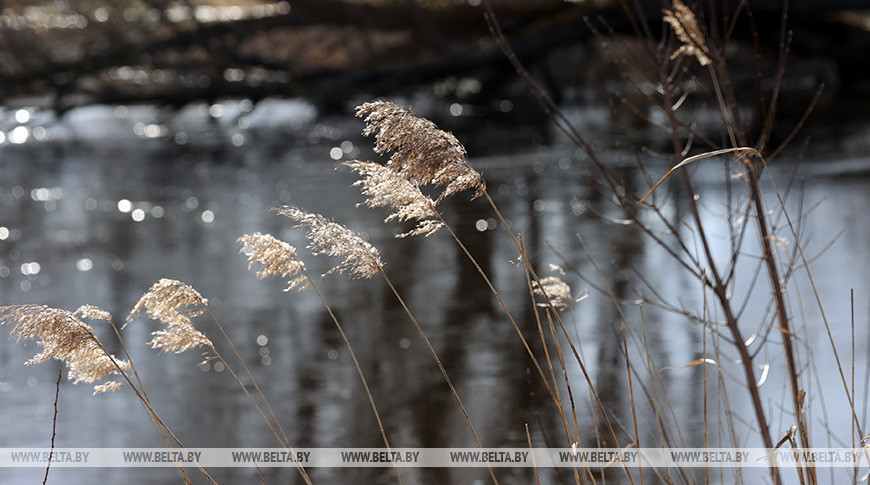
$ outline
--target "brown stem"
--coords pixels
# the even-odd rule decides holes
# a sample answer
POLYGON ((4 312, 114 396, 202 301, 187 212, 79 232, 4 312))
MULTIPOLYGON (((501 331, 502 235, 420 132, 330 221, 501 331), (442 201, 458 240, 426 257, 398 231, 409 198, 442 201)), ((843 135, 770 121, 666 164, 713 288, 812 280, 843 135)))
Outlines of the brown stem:
MULTIPOLYGON (((763 443, 768 450, 774 447, 756 379, 751 356, 748 351, 736 318, 731 307, 731 303, 721 276, 716 266, 712 252, 712 248, 708 240, 700 215, 691 178, 685 167, 681 169, 690 209, 707 263, 709 272, 712 277, 712 288, 726 317, 726 324, 733 337, 734 343, 740 356, 746 379, 746 387, 750 394, 763 443)), ((683 145, 680 135, 676 114, 673 109, 674 104, 671 92, 671 87, 667 79, 665 71, 665 63, 660 63, 659 78, 663 88, 665 112, 671 123, 672 128, 671 133, 674 153, 679 154, 683 153, 683 145)), ((771 461, 770 472, 774 484, 782 483, 778 468, 771 461)), ((759 214, 759 224, 764 223, 763 215, 759 214)))
MULTIPOLYGON (((478 436, 473 426, 468 413, 464 405, 443 364, 422 328, 384 271, 379 272, 401 305, 425 343, 428 349, 434 358, 439 369, 462 413, 477 445, 481 449, 483 448, 478 436)), ((487 468, 494 484, 498 485, 498 481, 490 464, 487 458, 487 468)))
MULTIPOLYGON (((95 342, 109 359, 122 377, 143 405, 152 416, 155 422, 166 431, 166 432, 172 439, 182 450, 186 451, 186 449, 179 439, 162 419, 144 397, 140 391, 134 384, 126 372, 121 367, 115 359, 102 344, 102 343, 95 339, 95 342)), ((193 462, 199 470, 211 484, 217 485, 217 483, 196 459, 193 462)), ((186 483, 192 483, 182 468, 178 467, 186 483)))
MULTIPOLYGON (((798 381, 798 372, 792 341, 792 335, 784 297, 784 289, 781 282, 771 243, 757 175, 754 169, 750 166, 748 171, 750 184, 750 190, 757 218, 759 233, 764 254, 764 258, 772 291, 786 358, 794 412, 802 447, 809 448, 810 444, 807 427, 802 414, 803 401, 802 390, 798 381)), ((816 483, 814 467, 806 467, 810 483, 816 483)))
MULTIPOLYGON (((348 350, 361 381, 376 419, 382 439, 388 452, 391 448, 385 430, 384 426, 369 386, 362 370, 361 366, 345 333, 337 318, 312 279, 303 266, 302 271, 309 283, 315 291, 329 314, 348 350)), ((398 483, 402 485, 402 480, 397 465, 393 462, 391 462, 395 472, 398 483)))
POLYGON ((46 485, 53 455, 53 451, 55 447, 56 428, 58 409, 58 402, 61 379, 62 379, 62 369, 59 373, 56 385, 56 394, 54 402, 54 412, 52 426, 51 446, 43 482, 43 485, 46 485))
POLYGON ((209 343, 209 347, 218 359, 227 369, 236 382, 237 382, 267 425, 283 448, 290 452, 291 460, 302 478, 307 485, 311 485, 310 479, 305 469, 297 460, 293 459, 295 455, 295 451, 288 441, 282 440, 272 423, 265 415, 261 408, 252 395, 246 388, 230 365, 225 360, 217 350, 213 344, 209 343))
MULTIPOLYGON (((619 447, 619 441, 602 402, 584 363, 571 339, 563 322, 546 292, 544 292, 543 296, 548 307, 551 310, 568 342, 574 356, 587 383, 599 409, 602 418, 610 434, 614 441, 614 446, 619 447)), ((499 220, 504 230, 507 231, 520 254, 524 264, 529 273, 534 280, 542 289, 543 285, 532 267, 522 246, 516 238, 500 211, 485 188, 481 190, 499 220)), ((633 483, 631 475, 628 475, 629 480, 633 483)))
POLYGON ((256 381, 251 374, 244 361, 240 356, 236 348, 225 331, 222 326, 211 311, 207 309, 209 314, 223 336, 230 346, 234 354, 241 365, 244 371, 253 384, 255 389, 265 405, 272 419, 280 432, 282 438, 284 443, 290 443, 283 428, 278 420, 269 403, 256 381))

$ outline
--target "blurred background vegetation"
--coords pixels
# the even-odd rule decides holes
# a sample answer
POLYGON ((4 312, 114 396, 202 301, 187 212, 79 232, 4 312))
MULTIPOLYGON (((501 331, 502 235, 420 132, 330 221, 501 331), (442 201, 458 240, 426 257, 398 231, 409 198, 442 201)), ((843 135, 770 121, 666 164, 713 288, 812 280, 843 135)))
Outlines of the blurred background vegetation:
MULTIPOLYGON (((349 98, 404 93, 457 75, 476 78, 474 85, 440 84, 440 92, 467 100, 496 99, 506 90, 516 89, 517 78, 493 41, 484 20, 481 0, 5 0, 0 3, 0 98, 6 106, 39 106, 64 112, 73 107, 88 104, 146 103, 178 107, 194 101, 212 101, 224 97, 242 97, 255 101, 271 96, 306 97, 324 110, 345 110, 349 98)), ((626 43, 635 37, 622 9, 638 9, 651 20, 662 17, 659 2, 627 3, 610 0, 489 0, 519 58, 558 96, 571 95, 571 89, 599 81, 610 67, 607 53, 596 42, 594 28, 626 34, 626 43)), ((865 1, 839 0, 828 2, 794 2, 789 7, 788 26, 793 32, 786 89, 813 91, 824 81, 828 99, 868 92, 865 54, 870 48, 870 14, 865 1)), ((751 1, 765 68, 774 73, 779 47, 782 1, 751 1)), ((733 42, 732 49, 746 54, 729 58, 745 61, 746 82, 754 83, 755 59, 749 31, 733 36, 748 43, 733 42)), ((749 22, 738 22, 736 29, 750 29, 749 22)), ((806 100, 802 95, 797 101, 802 110, 806 100)))

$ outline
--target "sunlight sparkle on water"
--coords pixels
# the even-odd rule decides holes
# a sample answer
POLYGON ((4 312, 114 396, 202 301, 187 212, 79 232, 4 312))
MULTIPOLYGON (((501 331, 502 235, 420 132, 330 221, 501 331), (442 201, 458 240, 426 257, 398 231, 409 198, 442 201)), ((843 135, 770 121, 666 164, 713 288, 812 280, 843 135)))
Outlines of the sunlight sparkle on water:
POLYGON ((40 263, 36 262, 29 262, 21 265, 20 270, 23 275, 35 275, 39 273, 41 269, 40 263))
POLYGON ((93 263, 91 259, 87 258, 80 258, 75 264, 77 270, 81 272, 85 272, 90 271, 93 267, 93 263))
POLYGON ((18 126, 11 131, 8 135, 9 141, 14 144, 22 144, 26 142, 30 135, 30 128, 23 126, 18 126))
POLYGON ((61 199, 63 195, 63 189, 59 187, 50 188, 40 187, 31 190, 30 194, 32 200, 37 201, 45 202, 49 201, 53 201, 61 199))
POLYGON ((119 211, 125 213, 129 213, 132 209, 132 202, 127 199, 122 199, 117 202, 117 207, 119 211))
POLYGON ((30 120, 31 116, 28 110, 24 109, 20 109, 16 111, 15 116, 16 121, 21 124, 27 123, 30 120))

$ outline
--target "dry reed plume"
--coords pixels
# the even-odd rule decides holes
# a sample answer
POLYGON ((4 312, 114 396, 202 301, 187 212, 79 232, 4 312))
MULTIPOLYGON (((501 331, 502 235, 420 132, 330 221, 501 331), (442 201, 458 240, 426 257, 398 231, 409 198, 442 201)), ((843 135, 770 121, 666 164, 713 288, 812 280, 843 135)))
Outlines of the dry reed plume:
POLYGON ((110 323, 114 323, 110 313, 98 307, 91 305, 83 305, 78 308, 74 313, 84 318, 92 319, 103 320, 110 323))
MULTIPOLYGON (((64 362, 69 369, 69 378, 75 383, 83 382, 92 383, 110 375, 117 375, 130 367, 127 361, 119 359, 108 353, 98 339, 92 327, 78 319, 73 312, 41 305, 17 305, 0 307, 0 325, 16 322, 10 335, 15 335, 17 341, 38 339, 38 344, 44 349, 24 364, 29 365, 53 358, 64 362)), ((109 391, 113 392, 122 386, 121 381, 110 381, 94 387, 94 394, 109 391)), ((89 307, 81 313, 88 315, 109 314, 94 307, 89 307)))
POLYGON ((128 323, 144 310, 149 317, 159 320, 166 325, 166 329, 152 332, 153 339, 146 345, 168 352, 180 353, 190 349, 205 346, 210 348, 214 347, 210 339, 194 327, 189 316, 198 316, 204 312, 207 301, 198 292, 188 285, 180 281, 163 278, 156 283, 142 296, 133 309, 127 319, 128 323))
POLYGON ((435 202, 421 192, 419 187, 384 165, 372 162, 352 161, 344 163, 363 177, 353 185, 361 187, 361 192, 367 197, 365 205, 369 207, 388 207, 394 211, 383 222, 388 222, 392 220, 407 221, 413 220, 417 221, 417 226, 413 229, 396 237, 404 237, 422 235, 428 236, 441 229, 444 225, 434 208, 435 202))
MULTIPOLYGON (((572 306, 583 298, 583 296, 576 298, 572 296, 571 290, 570 286, 561 279, 557 277, 552 276, 540 279, 540 284, 536 281, 532 281, 534 295, 535 294, 543 296, 546 295, 553 307, 557 310, 562 311, 572 306)), ((550 306, 546 301, 537 303, 538 307, 548 307, 550 306)))
POLYGON ((264 267, 255 274, 260 280, 270 276, 292 277, 285 291, 293 289, 304 290, 308 285, 308 280, 304 273, 304 264, 297 259, 295 247, 270 235, 257 232, 252 235, 244 235, 236 241, 243 245, 239 253, 244 253, 248 258, 248 270, 252 269, 255 263, 261 263, 264 267))
POLYGON ((683 54, 695 57, 702 66, 706 66, 711 63, 705 39, 696 17, 689 7, 688 7, 679 0, 674 0, 673 5, 673 9, 664 9, 664 21, 669 24, 682 44, 672 55, 670 59, 674 59, 683 54))
POLYGON ((363 104, 357 107, 356 116, 364 119, 366 123, 364 135, 375 135, 375 151, 382 155, 393 151, 387 166, 416 186, 429 185, 446 186, 435 202, 439 202, 446 197, 467 190, 475 189, 475 197, 480 196, 485 188, 485 184, 480 174, 470 166, 465 149, 455 136, 438 128, 434 123, 417 115, 407 108, 387 101, 378 101, 363 104))
POLYGON ((382 271, 383 265, 378 250, 359 235, 346 227, 318 214, 312 214, 294 207, 285 207, 278 209, 278 213, 286 216, 298 222, 300 227, 307 227, 307 237, 311 241, 308 247, 315 254, 322 254, 330 256, 344 256, 343 262, 329 270, 326 274, 334 272, 345 273, 354 278, 371 278, 382 271))

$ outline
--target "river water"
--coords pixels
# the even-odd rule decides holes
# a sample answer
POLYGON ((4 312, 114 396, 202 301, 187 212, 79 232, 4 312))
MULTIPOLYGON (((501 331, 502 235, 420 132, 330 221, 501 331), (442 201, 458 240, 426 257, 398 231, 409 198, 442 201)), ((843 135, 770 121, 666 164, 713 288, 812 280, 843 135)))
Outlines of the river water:
MULTIPOLYGON (((37 303, 73 310, 84 304, 98 305, 122 322, 142 294, 161 277, 183 280, 204 295, 268 398, 295 447, 381 447, 376 423, 348 353, 324 307, 313 292, 285 292, 281 279, 257 280, 235 242, 243 234, 266 231, 295 245, 313 274, 325 273, 336 262, 306 253, 304 235, 270 209, 286 204, 326 215, 362 233, 381 251, 388 274, 429 336, 459 392, 485 447, 526 447, 526 424, 536 446, 569 446, 561 422, 515 331, 477 273, 445 231, 427 238, 394 239, 403 228, 382 222, 386 212, 355 206, 363 200, 349 171, 335 169, 339 160, 372 157, 369 140, 361 138, 362 122, 351 117, 321 116, 303 101, 265 101, 256 106, 235 102, 189 107, 177 115, 146 107, 92 107, 75 110, 57 121, 50 112, 6 111, 0 157, 0 303, 37 303)), ((628 330, 642 446, 660 445, 653 407, 641 393, 654 391, 669 428, 670 446, 704 446, 703 367, 679 368, 706 356, 719 364, 708 366, 710 442, 732 447, 725 422, 729 417, 739 445, 760 445, 739 364, 724 338, 714 339, 691 319, 650 305, 617 307, 596 286, 630 302, 654 294, 681 308, 700 314, 705 300, 699 284, 680 269, 657 244, 632 227, 613 222, 620 214, 588 185, 589 161, 545 124, 524 126, 522 133, 495 126, 476 133, 467 122, 456 127, 498 205, 517 233, 523 232, 529 254, 542 276, 552 275, 549 264, 562 266, 575 295, 592 285, 590 296, 561 315, 605 406, 621 428, 630 429, 632 407, 619 333, 622 322, 628 330), (644 360, 662 377, 653 390, 644 360), (723 393, 714 373, 721 368, 723 393)), ((831 131, 807 155, 788 201, 790 212, 810 211, 799 223, 802 242, 848 383, 852 381, 851 293, 854 289, 856 409, 866 425, 867 317, 870 263, 868 126, 854 124, 831 131)), ((370 384, 393 447, 474 447, 473 439, 428 350, 385 283, 330 275, 317 282, 349 337, 370 384)), ((145 346, 157 322, 138 318, 123 331, 124 338, 156 410, 188 447, 276 447, 273 436, 227 372, 215 363, 199 367, 199 352, 163 355, 145 346)), ((816 446, 851 445, 850 408, 806 270, 796 270, 787 299, 798 330, 803 379, 809 395, 808 416, 816 446)), ((56 447, 161 447, 160 442, 130 389, 93 397, 89 386, 63 381, 59 389, 56 447)), ((23 367, 38 347, 13 341, 0 344, 0 447, 46 447, 50 443, 55 385, 61 365, 54 361, 23 367)), ((444 215, 489 275, 526 336, 541 352, 525 276, 515 263, 518 252, 486 203, 460 195, 444 204, 444 215)), ((746 301, 744 334, 760 336, 752 347, 775 440, 791 427, 783 354, 766 305, 769 288, 765 275, 755 280, 758 249, 749 236, 733 291, 735 301, 746 301)), ((724 204, 743 193, 739 182, 725 182, 721 163, 712 161, 698 166, 695 182, 717 258, 727 259, 730 250, 724 204)), ((174 469, 54 469, 51 476, 62 483, 176 482, 174 469)), ((582 446, 596 446, 593 402, 580 369, 566 347, 566 373, 572 386, 582 446)), ((488 480, 483 469, 404 469, 405 483, 474 483, 488 480)), ((312 469, 314 483, 393 483, 392 469, 312 469)), ((254 469, 226 468, 211 471, 220 483, 249 483, 258 479, 254 469)), ((0 470, 1 483, 38 482, 43 469, 0 470)), ((501 483, 529 483, 535 477, 529 469, 499 469, 501 483)), ((263 469, 267 483, 286 483, 297 478, 293 469, 263 469)), ((793 153, 770 169, 778 181, 787 179, 793 166, 793 153)), ((611 150, 603 133, 602 154, 617 164, 628 165, 630 154, 611 150)), ((229 356, 229 350, 210 321, 195 322, 229 356)), ((112 351, 121 352, 109 329, 96 324, 97 333, 112 351)), ((594 130, 601 109, 576 114, 594 130)), ((794 241, 781 240, 783 261, 794 254, 794 241)), ((666 209, 685 212, 676 191, 666 209)), ((790 239, 785 221, 779 218, 780 235, 790 239)), ((553 470, 541 470, 548 481, 558 479, 553 470)), ((768 188, 768 205, 775 208, 775 194, 768 188)), ((650 167, 660 176, 666 165, 650 167)))

